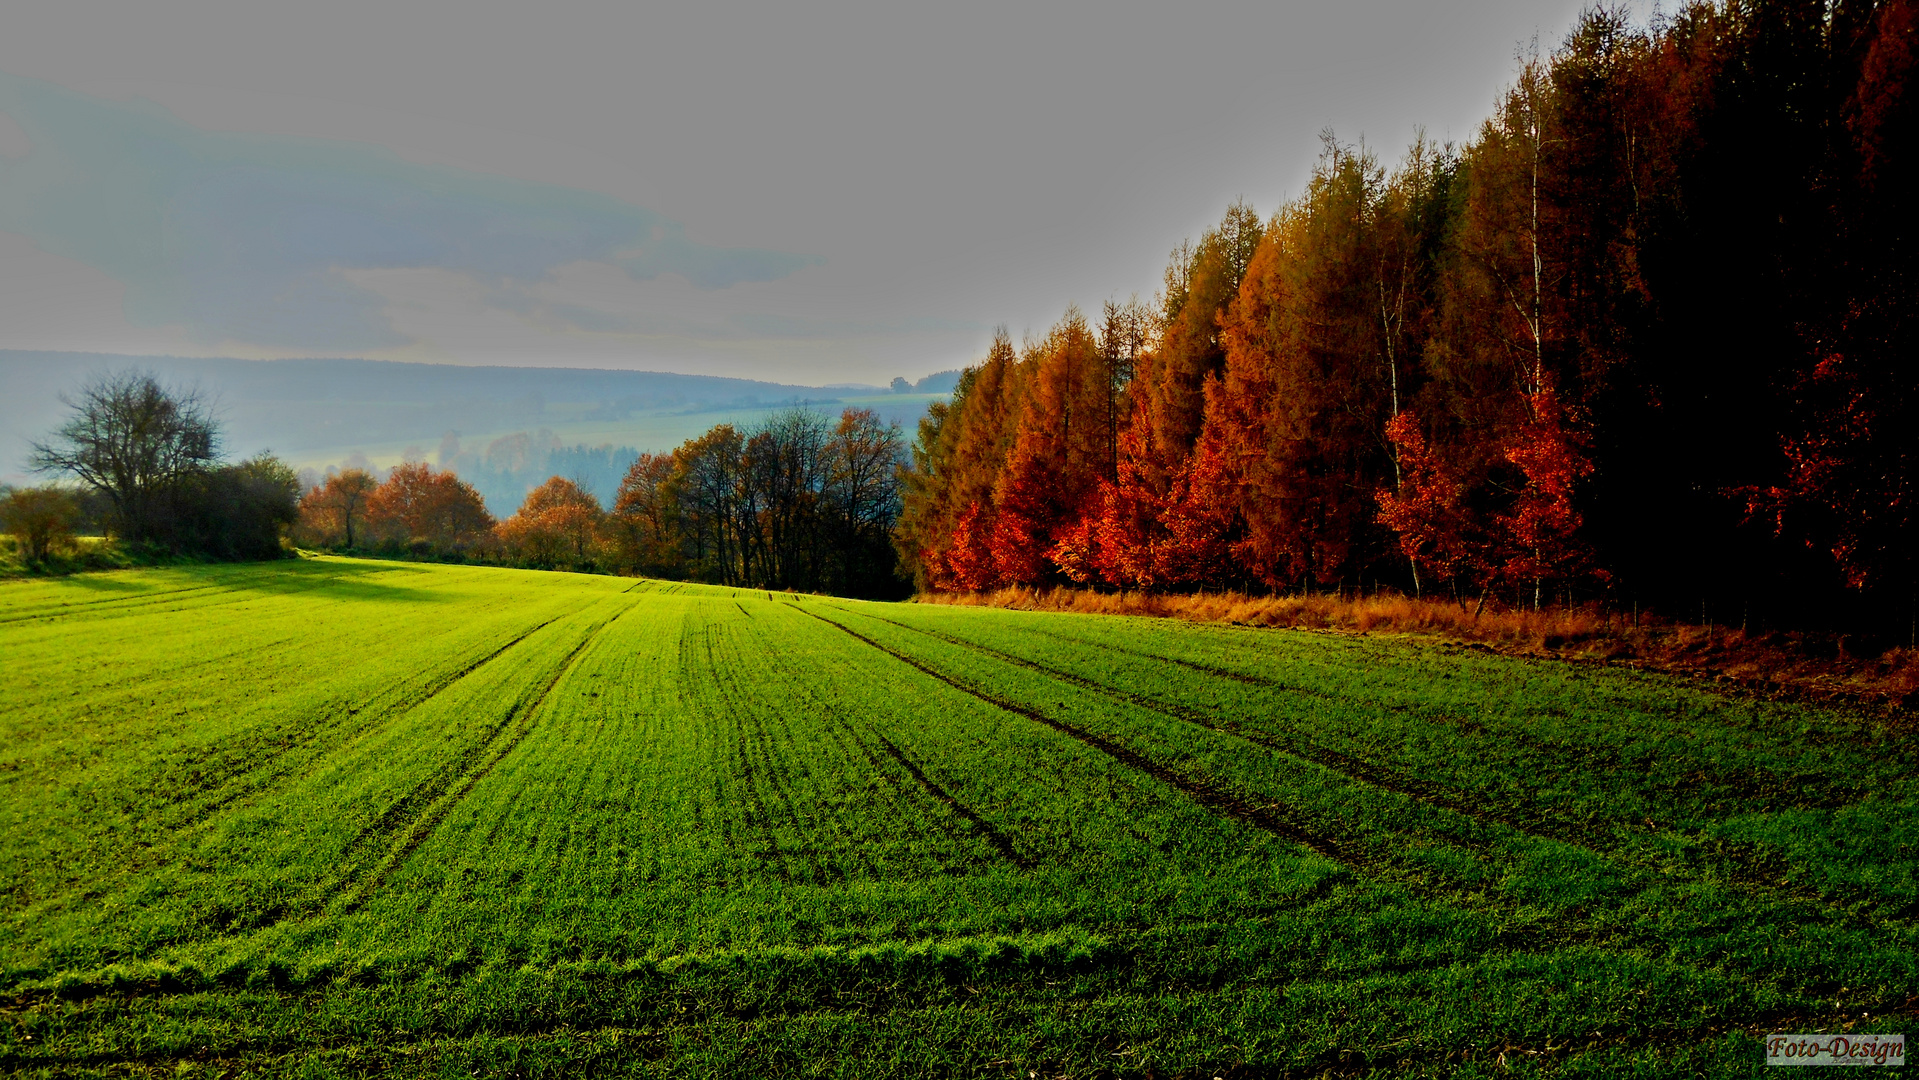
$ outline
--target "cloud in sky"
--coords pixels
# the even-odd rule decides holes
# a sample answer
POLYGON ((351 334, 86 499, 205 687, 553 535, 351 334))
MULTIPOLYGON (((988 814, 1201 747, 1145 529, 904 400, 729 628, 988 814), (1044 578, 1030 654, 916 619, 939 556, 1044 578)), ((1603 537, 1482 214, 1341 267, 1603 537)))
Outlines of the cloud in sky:
MULTIPOLYGON (((389 317, 389 297, 354 280, 369 271, 432 270, 468 276, 498 292, 522 292, 550 279, 560 267, 604 263, 641 282, 672 274, 703 291, 776 280, 821 261, 817 256, 695 244, 678 223, 644 208, 594 192, 406 161, 382 146, 321 139, 202 131, 150 102, 105 102, 44 82, 0 73, 0 109, 14 120, 30 151, 0 164, 0 228, 29 237, 43 250, 96 268, 124 286, 126 319, 142 327, 176 326, 204 345, 236 342, 271 350, 354 352, 398 348, 413 342, 389 317)), ((596 316, 582 308, 576 319, 590 324, 596 316)))
MULTIPOLYGON (((1588 0, 1208 0, 1182 5, 1070 0, 1052 4, 693 3, 529 5, 474 15, 451 0, 239 6, 208 0, 120 6, 110 18, 72 0, 13 0, 1 42, 0 138, 0 348, 187 355, 340 356, 453 363, 642 368, 816 383, 911 378, 978 360, 997 324, 1041 334, 1067 307, 1154 293, 1170 252, 1243 196, 1265 215, 1303 188, 1327 127, 1392 159, 1421 125, 1437 139, 1469 139, 1513 73, 1514 56, 1533 35, 1550 48, 1588 0)), ((1643 20, 1654 0, 1622 0, 1643 20)))

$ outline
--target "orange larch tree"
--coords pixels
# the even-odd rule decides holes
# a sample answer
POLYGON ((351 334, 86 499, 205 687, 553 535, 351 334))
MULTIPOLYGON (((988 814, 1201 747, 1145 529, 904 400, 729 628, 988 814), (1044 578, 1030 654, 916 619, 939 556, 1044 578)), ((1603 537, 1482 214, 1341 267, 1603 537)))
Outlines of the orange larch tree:
POLYGON ((983 362, 965 374, 937 428, 922 427, 920 444, 915 449, 916 461, 933 471, 909 477, 900 535, 917 573, 935 588, 986 588, 999 582, 990 549, 995 513, 993 495, 1016 437, 1025 402, 1029 373, 1003 327, 996 334, 983 362), (964 573, 955 568, 954 557, 966 566, 964 573), (968 545, 971 549, 955 554, 957 548, 968 545))
POLYGON ((1036 584, 1055 579, 1059 568, 1048 556, 1070 526, 1079 521, 1098 486, 1105 464, 1107 374, 1099 345, 1078 309, 1072 307, 1046 337, 1030 346, 1021 364, 1030 387, 1012 448, 994 490, 995 517, 992 546, 1000 578, 1016 584, 1036 584))

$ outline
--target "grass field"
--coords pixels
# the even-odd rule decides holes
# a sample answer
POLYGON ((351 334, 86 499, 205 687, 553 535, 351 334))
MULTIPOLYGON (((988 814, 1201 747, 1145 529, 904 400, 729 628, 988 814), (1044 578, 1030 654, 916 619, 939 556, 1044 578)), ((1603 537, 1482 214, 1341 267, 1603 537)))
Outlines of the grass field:
POLYGON ((325 559, 262 566, 172 568, 0 584, 0 1072, 24 1075, 1191 1075, 1754 1075, 1765 1071, 1755 1034, 1773 1031, 1905 1032, 1919 1008, 1919 760, 1911 720, 1745 701, 1631 670, 1524 661, 1403 640, 993 609, 876 604, 604 577, 325 559))

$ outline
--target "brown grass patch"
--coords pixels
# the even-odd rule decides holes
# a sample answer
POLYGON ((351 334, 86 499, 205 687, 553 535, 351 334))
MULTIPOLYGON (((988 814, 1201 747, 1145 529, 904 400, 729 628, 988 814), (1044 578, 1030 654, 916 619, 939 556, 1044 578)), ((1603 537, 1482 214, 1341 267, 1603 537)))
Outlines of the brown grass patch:
POLYGON ((973 594, 920 594, 915 602, 1028 610, 1155 617, 1345 633, 1402 634, 1482 647, 1502 654, 1621 664, 1709 679, 1775 698, 1872 703, 1907 708, 1919 705, 1919 652, 1904 648, 1883 649, 1865 638, 1795 632, 1754 635, 1721 626, 1701 626, 1588 606, 1533 609, 1488 606, 1483 612, 1449 601, 1423 600, 1390 593, 1350 598, 1324 594, 1265 596, 1236 593, 1167 594, 1013 587, 973 594))

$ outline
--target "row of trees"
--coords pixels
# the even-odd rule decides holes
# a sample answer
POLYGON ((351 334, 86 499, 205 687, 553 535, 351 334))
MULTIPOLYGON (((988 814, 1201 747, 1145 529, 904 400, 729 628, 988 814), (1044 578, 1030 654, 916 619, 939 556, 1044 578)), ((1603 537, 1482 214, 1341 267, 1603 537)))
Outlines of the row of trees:
POLYGON ((1330 136, 1305 192, 1267 220, 1238 204, 1198 242, 1176 249, 1154 304, 1107 305, 1096 327, 1072 310, 1044 337, 1017 348, 1003 335, 919 429, 898 536, 901 554, 923 588, 980 589, 1003 583, 1077 582, 1129 588, 1317 588, 1370 581, 1527 603, 1606 590, 1664 604, 1741 610, 1760 602, 1781 618, 1907 609, 1915 590, 1915 332, 1913 97, 1907 90, 1918 32, 1914 1, 1731 0, 1690 6, 1645 28, 1594 10, 1551 56, 1529 58, 1476 137, 1459 149, 1418 140, 1392 168, 1330 136))
POLYGON ((778 414, 749 431, 722 424, 666 455, 642 454, 623 480, 613 515, 621 563, 641 572, 728 584, 870 596, 896 595, 903 587, 890 537, 900 511, 898 473, 906 449, 897 424, 882 424, 870 409, 846 409, 836 422, 811 410, 793 410, 778 414))
POLYGON ((781 412, 751 430, 723 424, 667 454, 643 454, 627 470, 610 513, 581 483, 556 475, 530 492, 514 516, 495 523, 475 489, 450 472, 411 462, 395 467, 384 481, 353 469, 332 473, 301 500, 296 539, 313 546, 483 560, 524 566, 638 573, 763 588, 789 588, 871 596, 895 595, 902 587, 890 538, 899 510, 897 471, 905 450, 897 425, 882 425, 871 410, 849 410, 835 420, 808 410, 781 412))
POLYGON ((900 509, 898 475, 904 451, 899 426, 881 423, 871 410, 848 409, 836 420, 802 408, 781 413, 748 430, 722 424, 668 454, 643 454, 625 471, 611 513, 579 481, 555 476, 532 490, 514 515, 496 523, 478 492, 452 472, 405 462, 380 479, 364 468, 332 472, 302 495, 296 473, 270 454, 222 464, 217 425, 199 395, 162 386, 148 374, 127 372, 90 382, 71 400, 72 419, 33 450, 36 468, 77 478, 84 486, 0 490, 0 525, 15 535, 25 561, 46 560, 82 518, 124 540, 230 559, 269 558, 287 554, 286 537, 308 546, 584 570, 637 572, 746 586, 885 596, 902 590, 890 537, 900 509))
POLYGON ((411 551, 449 555, 487 548, 496 525, 479 494, 451 472, 435 472, 424 463, 410 462, 395 466, 382 482, 366 470, 354 468, 330 473, 323 482, 311 488, 301 500, 295 539, 310 546, 363 550, 411 551))

